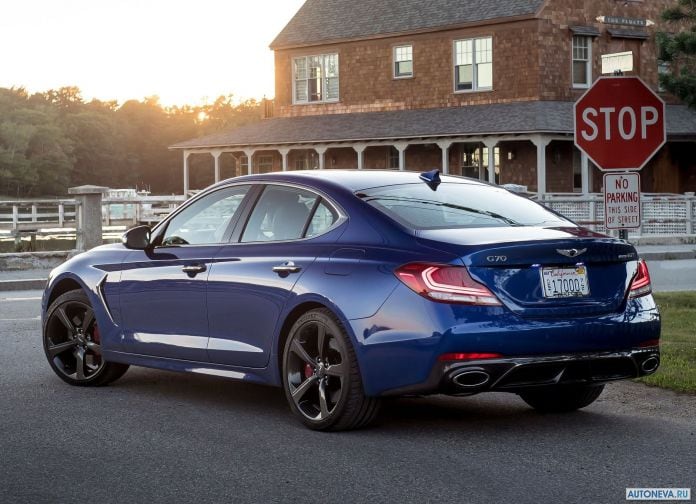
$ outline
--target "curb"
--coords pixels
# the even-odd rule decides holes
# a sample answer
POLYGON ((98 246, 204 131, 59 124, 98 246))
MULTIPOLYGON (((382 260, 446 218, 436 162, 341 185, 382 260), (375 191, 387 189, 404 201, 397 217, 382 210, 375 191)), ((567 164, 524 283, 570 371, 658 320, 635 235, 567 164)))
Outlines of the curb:
POLYGON ((661 252, 648 252, 638 253, 640 257, 645 260, 652 261, 679 260, 685 260, 696 259, 696 250, 687 250, 685 251, 661 252))
POLYGON ((10 291, 33 290, 44 290, 48 279, 37 278, 32 279, 3 280, 0 280, 0 291, 10 291))

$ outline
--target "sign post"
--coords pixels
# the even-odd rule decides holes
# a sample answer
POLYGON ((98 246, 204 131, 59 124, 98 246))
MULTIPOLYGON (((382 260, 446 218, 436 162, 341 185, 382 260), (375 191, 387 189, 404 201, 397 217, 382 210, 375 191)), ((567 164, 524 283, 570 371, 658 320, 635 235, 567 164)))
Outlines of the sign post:
POLYGON ((665 102, 638 77, 600 77, 591 88, 576 102, 574 110, 575 132, 575 145, 601 170, 608 173, 604 177, 605 200, 605 224, 607 229, 619 229, 622 238, 627 238, 627 229, 640 228, 640 176, 636 172, 641 170, 666 142, 665 102))

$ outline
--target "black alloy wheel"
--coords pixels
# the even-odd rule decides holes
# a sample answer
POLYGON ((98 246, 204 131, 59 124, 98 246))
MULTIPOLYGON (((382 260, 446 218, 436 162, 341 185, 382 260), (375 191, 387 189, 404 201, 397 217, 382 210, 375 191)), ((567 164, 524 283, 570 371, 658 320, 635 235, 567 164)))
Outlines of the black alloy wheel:
POLYGON ((118 379, 128 369, 127 365, 106 362, 102 356, 100 331, 94 312, 85 293, 80 290, 74 290, 61 295, 52 303, 47 312, 43 340, 45 353, 51 367, 58 376, 69 384, 81 386, 96 385, 104 385, 118 379))
POLYGON ((317 430, 347 430, 366 426, 376 417, 379 407, 379 399, 365 397, 355 354, 350 340, 338 319, 328 309, 316 309, 305 314, 297 320, 291 329, 285 347, 283 358, 283 383, 286 396, 291 408, 308 427, 317 430))

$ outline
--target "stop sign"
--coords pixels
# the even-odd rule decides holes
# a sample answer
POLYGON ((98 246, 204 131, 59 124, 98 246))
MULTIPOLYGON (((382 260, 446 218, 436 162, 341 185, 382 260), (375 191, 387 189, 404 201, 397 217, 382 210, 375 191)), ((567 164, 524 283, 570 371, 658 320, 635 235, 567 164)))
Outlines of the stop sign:
POLYGON ((603 171, 621 170, 640 170, 666 142, 665 105, 661 98, 657 95, 638 77, 602 77, 576 102, 574 111, 575 129, 575 144, 603 171))

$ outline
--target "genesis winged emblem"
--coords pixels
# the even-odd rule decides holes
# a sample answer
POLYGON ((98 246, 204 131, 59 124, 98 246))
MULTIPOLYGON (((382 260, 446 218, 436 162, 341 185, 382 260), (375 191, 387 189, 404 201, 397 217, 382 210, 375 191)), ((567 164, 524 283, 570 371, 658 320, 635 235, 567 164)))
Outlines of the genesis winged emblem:
POLYGON ((579 256, 583 254, 587 251, 587 248, 583 249, 556 249, 557 252, 562 255, 570 258, 574 258, 579 256))

